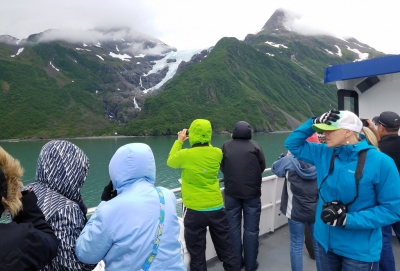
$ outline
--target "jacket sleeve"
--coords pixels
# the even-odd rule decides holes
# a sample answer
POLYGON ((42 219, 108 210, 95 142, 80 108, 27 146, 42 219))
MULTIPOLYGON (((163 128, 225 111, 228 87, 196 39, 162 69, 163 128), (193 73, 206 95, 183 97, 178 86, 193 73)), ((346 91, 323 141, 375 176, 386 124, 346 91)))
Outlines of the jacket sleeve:
POLYGON ((380 177, 379 182, 375 184, 375 192, 378 206, 360 211, 347 214, 346 223, 345 228, 352 229, 366 229, 379 228, 383 226, 392 224, 400 220, 400 177, 396 166, 393 160, 385 154, 381 161, 380 170, 380 177))
POLYGON ((225 142, 221 148, 221 152, 222 150, 223 155, 220 165, 220 169, 223 174, 224 172, 224 164, 225 158, 224 160, 225 156, 225 142))
POLYGON ((173 145, 170 151, 167 161, 167 165, 172 168, 181 168, 181 164, 182 160, 180 156, 180 152, 178 152, 182 149, 183 143, 184 142, 180 140, 176 140, 173 145))
POLYGON ((113 244, 113 242, 108 230, 106 221, 104 221, 102 211, 102 205, 109 203, 107 202, 101 202, 94 214, 93 214, 78 238, 76 243, 76 247, 75 251, 76 255, 80 261, 91 264, 95 264, 102 260, 106 255, 109 250, 113 244))
POLYGON ((78 205, 75 203, 67 206, 56 212, 51 218, 52 221, 51 224, 52 225, 56 235, 60 240, 60 244, 58 253, 56 258, 52 261, 52 265, 61 270, 67 269, 72 270, 91 270, 95 268, 95 265, 89 265, 79 261, 75 254, 75 248, 76 242, 81 232, 84 227, 85 220, 82 212, 78 205))
POLYGON ((307 138, 312 135, 315 131, 312 129, 313 119, 311 118, 304 123, 290 134, 288 138, 284 141, 285 146, 295 157, 308 163, 315 165, 315 159, 320 159, 315 156, 315 149, 319 147, 320 144, 312 144, 306 141, 307 138))
POLYGON ((24 248, 20 251, 22 255, 18 255, 21 264, 27 260, 29 267, 34 267, 34 269, 38 270, 42 268, 48 263, 57 255, 58 241, 53 231, 45 219, 43 214, 37 205, 37 198, 34 192, 29 192, 21 198, 23 208, 19 214, 12 219, 16 224, 12 223, 15 228, 12 232, 20 232, 21 236, 24 236, 24 248), (23 262, 21 257, 25 257, 23 262))
POLYGON ((261 173, 263 173, 266 167, 266 163, 264 153, 261 147, 257 144, 257 148, 258 152, 257 155, 260 167, 261 173))

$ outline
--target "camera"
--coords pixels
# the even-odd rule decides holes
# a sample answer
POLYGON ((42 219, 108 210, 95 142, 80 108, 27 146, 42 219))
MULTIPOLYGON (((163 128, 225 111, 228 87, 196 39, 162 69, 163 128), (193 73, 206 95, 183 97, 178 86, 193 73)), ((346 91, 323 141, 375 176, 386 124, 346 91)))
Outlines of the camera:
POLYGON ((327 202, 323 204, 323 209, 321 213, 321 218, 324 222, 328 224, 331 224, 342 214, 337 211, 342 210, 346 213, 347 213, 347 207, 342 202, 338 201, 333 201, 331 202, 327 202))
POLYGON ((367 119, 360 119, 364 127, 368 127, 369 125, 367 119))

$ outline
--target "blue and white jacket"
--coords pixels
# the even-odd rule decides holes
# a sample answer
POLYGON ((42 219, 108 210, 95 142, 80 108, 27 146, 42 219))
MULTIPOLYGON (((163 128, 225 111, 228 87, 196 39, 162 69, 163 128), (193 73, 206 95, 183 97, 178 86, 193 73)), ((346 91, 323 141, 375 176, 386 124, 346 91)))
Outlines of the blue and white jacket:
POLYGON ((368 143, 365 139, 354 145, 345 145, 334 148, 330 148, 323 144, 308 143, 306 139, 314 133, 312 126, 313 119, 309 119, 292 133, 286 140, 285 145, 297 158, 316 166, 318 184, 322 198, 320 196, 317 208, 314 235, 316 239, 326 250, 345 257, 365 262, 379 262, 382 245, 381 227, 400 220, 400 178, 394 162, 391 158, 368 143), (346 204, 352 201, 356 195, 355 174, 359 151, 368 149, 362 176, 358 188, 359 194, 357 199, 349 207, 345 226, 331 226, 324 224, 320 217, 323 203, 322 197, 327 202, 339 200, 346 204), (321 186, 322 180, 328 175, 332 155, 335 150, 336 156, 333 170, 321 186))
MULTIPOLYGON (((81 261, 94 264, 104 259, 106 271, 139 270, 151 252, 159 224, 160 204, 158 193, 154 185, 156 171, 153 153, 148 145, 141 143, 133 143, 122 146, 118 149, 110 161, 109 168, 110 177, 118 195, 110 200, 101 202, 85 227, 77 241, 76 248, 76 254, 81 261)), ((181 246, 179 239, 180 227, 176 212, 176 198, 172 191, 160 187, 164 195, 165 201, 165 213, 164 226, 158 252, 149 269, 153 271, 160 270, 181 271, 186 270, 181 254, 181 246)))
POLYGON ((77 258, 75 254, 75 243, 86 222, 86 209, 79 206, 83 206, 80 191, 88 174, 89 164, 88 158, 82 150, 71 142, 60 140, 54 140, 45 144, 42 148, 38 159, 36 171, 36 182, 27 186, 25 189, 32 188, 38 199, 37 204, 43 213, 46 220, 53 230, 56 236, 60 241, 57 255, 50 264, 45 267, 42 271, 60 271, 91 270, 96 266, 82 263, 77 258))

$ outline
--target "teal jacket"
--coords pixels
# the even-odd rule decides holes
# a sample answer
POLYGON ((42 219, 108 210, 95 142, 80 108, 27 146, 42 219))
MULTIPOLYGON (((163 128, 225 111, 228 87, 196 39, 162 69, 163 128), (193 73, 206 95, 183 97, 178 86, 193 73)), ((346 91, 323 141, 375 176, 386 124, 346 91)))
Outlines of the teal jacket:
POLYGON ((379 262, 382 245, 381 227, 400 220, 400 177, 394 162, 391 158, 368 143, 365 139, 354 145, 346 145, 335 148, 330 148, 323 144, 310 143, 305 140, 314 133, 311 118, 292 133, 285 141, 285 145, 297 158, 316 166, 318 185, 322 196, 327 202, 339 200, 346 204, 352 201, 356 197, 355 172, 358 158, 358 154, 361 150, 368 149, 362 176, 358 187, 359 197, 349 206, 345 228, 341 226, 335 227, 324 224, 320 217, 323 201, 320 196, 317 208, 314 235, 316 239, 325 250, 349 258, 365 262, 379 262), (334 163, 334 168, 321 187, 321 182, 329 173, 331 157, 335 150, 336 156, 334 163))
POLYGON ((192 148, 182 149, 183 143, 180 139, 175 141, 168 156, 167 165, 173 168, 182 168, 181 176, 182 182, 182 197, 184 205, 192 210, 205 211, 221 209, 223 206, 223 201, 218 179, 217 178, 222 158, 222 152, 220 148, 213 147, 210 143, 212 131, 210 122, 208 120, 198 119, 193 121, 189 129, 189 141, 192 148), (196 147, 196 144, 206 144, 206 146, 200 146, 196 147))

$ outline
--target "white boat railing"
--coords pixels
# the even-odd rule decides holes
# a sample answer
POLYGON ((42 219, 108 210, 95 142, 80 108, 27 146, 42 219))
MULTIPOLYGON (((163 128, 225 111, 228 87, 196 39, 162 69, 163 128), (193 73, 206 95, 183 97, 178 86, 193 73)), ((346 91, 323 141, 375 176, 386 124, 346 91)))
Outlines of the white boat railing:
MULTIPOLYGON (((280 178, 275 175, 271 175, 262 178, 261 197, 261 201, 262 209, 261 207, 260 232, 260 236, 269 233, 274 232, 274 230, 286 224, 287 224, 287 218, 280 213, 281 196, 284 180, 284 178, 280 178)), ((183 217, 178 217, 180 225, 180 234, 179 239, 182 245, 182 254, 188 270, 189 270, 190 256, 186 248, 184 237, 184 230, 183 217)), ((207 232, 206 243, 207 241, 206 254, 206 259, 207 261, 217 257, 209 232, 207 232)), ((181 187, 170 189, 176 194, 181 193, 181 187)), ((88 208, 88 215, 93 214, 97 207, 88 208)), ((183 210, 184 206, 181 198, 177 198, 177 203, 181 205, 183 210)), ((270 173, 272 169, 268 168, 263 173, 270 173)), ((222 186, 221 193, 223 194, 224 189, 222 186)), ((221 177, 220 182, 224 180, 221 177)), ((95 270, 101 270, 100 268, 95 270)))

